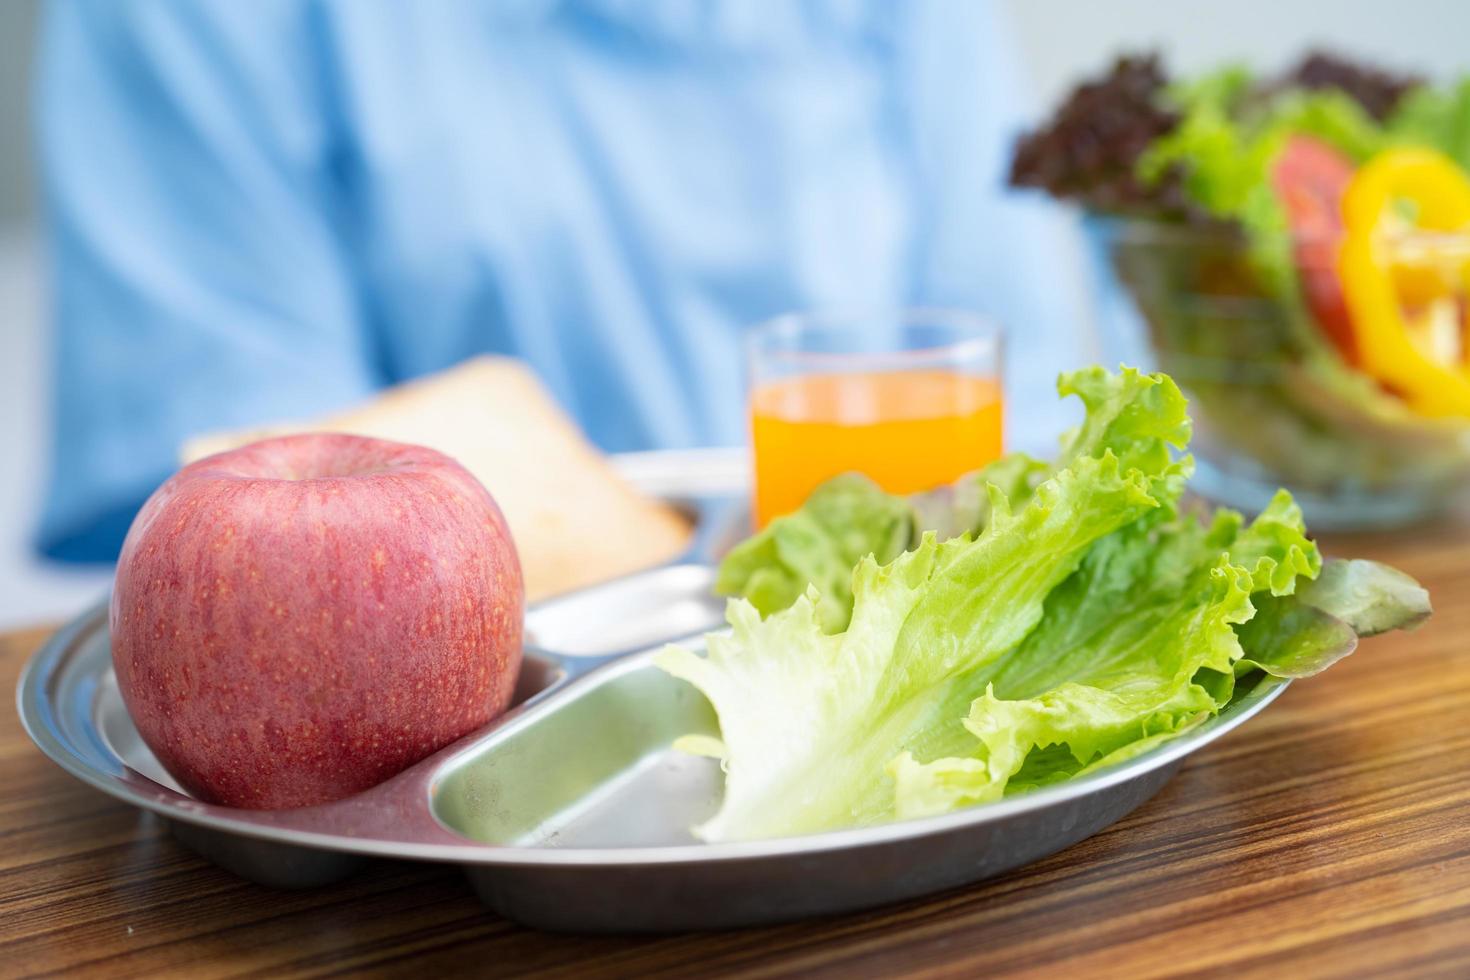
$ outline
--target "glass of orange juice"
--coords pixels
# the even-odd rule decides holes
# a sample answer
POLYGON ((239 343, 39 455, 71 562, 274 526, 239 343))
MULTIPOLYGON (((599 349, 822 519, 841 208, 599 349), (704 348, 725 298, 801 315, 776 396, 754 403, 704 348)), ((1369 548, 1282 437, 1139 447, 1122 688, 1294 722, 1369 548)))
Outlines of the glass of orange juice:
POLYGON ((958 310, 916 309, 889 315, 859 316, 789 315, 753 329, 748 342, 754 477, 753 517, 757 527, 800 507, 814 488, 833 476, 853 471, 865 474, 891 493, 914 493, 948 483, 1000 456, 1003 447, 1002 330, 986 318, 958 310))

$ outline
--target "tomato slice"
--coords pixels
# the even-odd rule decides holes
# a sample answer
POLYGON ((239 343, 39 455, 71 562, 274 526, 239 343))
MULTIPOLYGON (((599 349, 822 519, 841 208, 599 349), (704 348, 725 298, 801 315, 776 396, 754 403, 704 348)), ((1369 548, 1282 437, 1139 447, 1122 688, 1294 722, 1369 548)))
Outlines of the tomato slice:
POLYGON ((1284 208, 1294 243, 1294 255, 1305 302, 1321 330, 1350 363, 1359 363, 1360 355, 1337 267, 1337 252, 1344 230, 1341 202, 1356 169, 1349 158, 1324 142, 1306 136, 1292 136, 1278 156, 1271 171, 1272 186, 1284 208))

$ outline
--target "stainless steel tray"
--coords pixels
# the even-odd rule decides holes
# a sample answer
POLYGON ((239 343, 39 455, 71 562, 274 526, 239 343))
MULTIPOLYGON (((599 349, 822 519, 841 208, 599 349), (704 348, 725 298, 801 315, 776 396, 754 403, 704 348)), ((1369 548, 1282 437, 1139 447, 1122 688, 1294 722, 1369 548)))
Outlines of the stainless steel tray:
POLYGON ((717 808, 723 785, 717 763, 670 749, 678 734, 718 731, 711 708, 696 690, 651 666, 652 653, 666 641, 694 636, 721 623, 723 603, 712 598, 709 566, 682 562, 542 603, 528 614, 528 648, 515 708, 496 721, 370 791, 336 803, 288 811, 251 811, 205 804, 185 794, 142 743, 123 705, 111 665, 105 605, 64 627, 28 664, 17 690, 21 720, 37 745, 71 774, 104 792, 169 819, 179 839, 220 866, 267 885, 305 888, 342 878, 373 857, 458 863, 489 907, 514 919, 540 927, 582 931, 647 931, 733 927, 864 908, 972 882, 1053 853, 1111 824, 1156 793, 1189 754, 1250 718, 1282 692, 1285 684, 1263 678, 1214 719, 1187 735, 1115 768, 1030 794, 939 817, 803 837, 713 845, 696 842, 687 830, 717 808))

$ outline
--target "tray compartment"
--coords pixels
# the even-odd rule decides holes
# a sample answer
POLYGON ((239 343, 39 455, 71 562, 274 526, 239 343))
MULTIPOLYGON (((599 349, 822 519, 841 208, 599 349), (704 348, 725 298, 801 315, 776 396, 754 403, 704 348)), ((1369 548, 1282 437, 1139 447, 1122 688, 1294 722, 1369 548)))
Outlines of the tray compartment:
MULTIPOLYGON (((953 888, 996 875, 1064 849, 1114 823, 1153 796, 1178 769, 1179 761, 1105 788, 1083 799, 1033 812, 1010 811, 957 832, 890 832, 883 846, 798 849, 693 863, 649 861, 605 865, 594 876, 577 864, 534 867, 466 865, 465 870, 484 903, 496 911, 525 924, 553 931, 627 933, 739 928, 862 910, 953 888)), ((806 839, 820 846, 824 834, 806 839)))
POLYGON ((718 734, 718 724, 711 705, 695 688, 655 668, 647 654, 609 666, 559 694, 452 759, 435 779, 431 805, 435 816, 445 827, 472 840, 501 845, 572 848, 651 846, 694 843, 688 828, 716 812, 723 784, 717 762, 672 749, 671 741, 686 733, 718 734))

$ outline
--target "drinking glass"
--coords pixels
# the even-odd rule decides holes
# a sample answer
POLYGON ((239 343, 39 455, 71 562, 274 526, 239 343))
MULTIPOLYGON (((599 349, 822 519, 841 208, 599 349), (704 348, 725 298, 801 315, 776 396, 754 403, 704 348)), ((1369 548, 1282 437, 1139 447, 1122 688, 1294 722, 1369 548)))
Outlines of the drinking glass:
POLYGON ((753 329, 748 340, 751 426, 754 466, 753 518, 757 527, 800 507, 817 485, 848 471, 865 474, 889 492, 901 494, 923 491, 954 480, 994 460, 1003 451, 1002 330, 987 318, 960 310, 916 309, 881 315, 786 315, 753 329))

